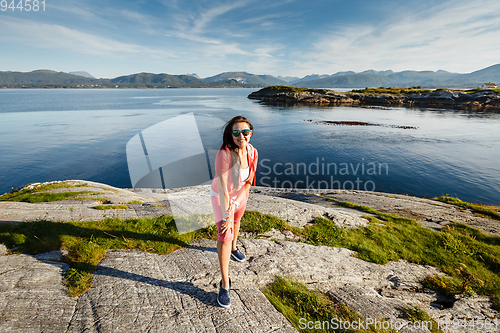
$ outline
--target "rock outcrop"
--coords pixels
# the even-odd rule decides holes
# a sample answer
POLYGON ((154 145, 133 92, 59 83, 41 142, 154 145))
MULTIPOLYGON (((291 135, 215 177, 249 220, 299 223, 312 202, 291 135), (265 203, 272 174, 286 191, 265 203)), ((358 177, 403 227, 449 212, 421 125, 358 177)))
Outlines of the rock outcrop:
MULTIPOLYGON (((232 307, 228 310, 217 306, 216 298, 220 275, 215 243, 211 240, 197 240, 188 247, 166 255, 161 255, 133 250, 113 250, 108 252, 95 269, 92 288, 77 298, 67 296, 62 277, 68 266, 63 260, 64 251, 57 251, 35 255, 9 254, 7 249, 0 245, 0 332, 137 332, 296 332, 295 328, 269 302, 261 291, 279 275, 300 281, 312 288, 327 293, 336 301, 346 304, 367 318, 399 322, 399 332, 429 332, 426 328, 409 330, 409 322, 401 317, 402 308, 417 304, 438 322, 448 322, 447 332, 498 332, 498 325, 490 328, 454 327, 451 323, 454 318, 482 320, 499 318, 499 313, 491 308, 490 298, 484 296, 447 298, 421 286, 420 281, 428 275, 442 274, 437 268, 409 263, 403 260, 382 265, 366 262, 355 257, 355 252, 347 249, 305 244, 288 232, 273 230, 268 233, 240 239, 239 246, 248 258, 242 263, 231 261, 230 266, 232 307)), ((312 191, 255 187, 247 208, 281 217, 297 227, 303 227, 317 216, 328 217, 341 227, 355 228, 368 223, 361 212, 343 207, 325 198, 330 198, 372 206, 378 210, 414 217, 427 227, 435 229, 457 220, 477 227, 491 234, 500 234, 497 221, 475 216, 454 206, 426 199, 372 192, 352 191, 312 191)), ((118 210, 112 214, 123 217, 158 216, 169 212, 168 193, 177 193, 177 197, 203 195, 209 188, 197 187, 182 190, 118 189, 106 185, 82 181, 70 181, 74 185, 84 185, 102 192, 98 195, 111 203, 130 202, 127 209, 118 210)), ((106 213, 96 216, 92 207, 96 205, 91 196, 89 200, 11 206, 7 202, 0 203, 0 222, 21 223, 32 219, 49 218, 54 213, 62 222, 72 216, 57 215, 58 211, 72 208, 79 220, 106 218, 106 213)))
POLYGON ((423 94, 369 94, 348 92, 344 93, 331 90, 290 88, 284 87, 268 87, 252 93, 247 98, 261 100, 267 102, 282 104, 307 104, 328 105, 332 106, 339 105, 371 105, 417 107, 448 107, 470 109, 475 110, 479 109, 494 110, 500 110, 500 94, 493 91, 481 91, 471 94, 462 91, 446 90, 439 90, 423 94))

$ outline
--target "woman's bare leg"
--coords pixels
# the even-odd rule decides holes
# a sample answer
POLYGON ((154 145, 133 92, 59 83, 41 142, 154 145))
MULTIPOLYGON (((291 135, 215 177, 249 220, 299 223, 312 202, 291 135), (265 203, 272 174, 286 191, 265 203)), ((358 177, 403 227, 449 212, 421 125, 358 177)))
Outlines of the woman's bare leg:
POLYGON ((236 223, 235 222, 234 229, 234 238, 233 238, 231 251, 235 251, 237 248, 237 240, 240 226, 240 222, 236 223))
POLYGON ((217 240, 217 250, 219 261, 222 279, 222 287, 227 290, 229 287, 229 278, 228 274, 229 264, 231 252, 231 246, 232 242, 228 240, 229 241, 223 241, 217 240))
POLYGON ((246 200, 244 204, 236 213, 235 211, 235 219, 239 220, 238 221, 238 223, 234 223, 234 237, 232 242, 232 246, 231 250, 234 251, 237 249, 237 238, 238 238, 241 221, 242 216, 243 216, 246 209, 246 200))

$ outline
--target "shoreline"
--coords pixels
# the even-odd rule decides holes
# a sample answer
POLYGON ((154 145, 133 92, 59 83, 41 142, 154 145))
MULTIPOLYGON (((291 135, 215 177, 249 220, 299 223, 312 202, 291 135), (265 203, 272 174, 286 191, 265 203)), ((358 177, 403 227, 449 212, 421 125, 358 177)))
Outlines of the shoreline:
MULTIPOLYGON (((0 201, 0 223, 15 223, 41 220, 64 221, 83 221, 98 220, 109 217, 133 218, 146 217, 158 217, 170 211, 169 196, 184 198, 202 198, 208 190, 207 186, 200 185, 173 189, 129 188, 119 188, 101 183, 82 180, 67 180, 30 184, 17 191, 21 192, 24 188, 30 191, 27 196, 36 195, 40 187, 55 185, 56 189, 46 191, 54 194, 75 191, 86 190, 90 192, 46 202, 0 201), (98 209, 107 205, 114 209, 98 209)), ((311 218, 301 207, 299 203, 317 205, 319 196, 325 195, 346 198, 350 202, 400 214, 414 219, 429 228, 440 229, 450 223, 457 222, 471 225, 489 234, 500 235, 500 218, 486 217, 480 210, 494 211, 486 214, 500 215, 500 206, 473 204, 459 200, 459 205, 444 200, 401 194, 359 190, 345 190, 278 188, 254 186, 250 189, 252 194, 248 206, 248 210, 254 210, 277 216, 289 221, 296 220, 303 224, 305 219, 311 218), (414 208, 423 204, 427 206, 425 210, 414 208), (436 207, 447 207, 446 212, 436 207), (283 204, 288 208, 283 210, 283 204)), ((324 216, 324 212, 316 216, 324 216)))
MULTIPOLYGON (((278 187, 258 185, 252 185, 251 192, 258 193, 263 193, 270 196, 281 196, 293 193, 304 195, 307 193, 350 193, 348 192, 360 193, 364 192, 393 198, 400 197, 413 198, 421 200, 436 200, 437 197, 422 195, 412 194, 404 192, 390 192, 375 190, 370 190, 358 188, 347 189, 339 188, 322 188, 278 187)), ((58 180, 42 182, 34 182, 17 187, 16 190, 13 186, 11 191, 0 193, 0 197, 11 193, 20 192, 26 189, 31 189, 42 185, 73 182, 88 183, 113 188, 121 192, 129 192, 137 194, 141 196, 144 192, 149 199, 159 196, 164 196, 169 193, 173 193, 200 187, 201 185, 176 188, 171 189, 151 188, 141 188, 119 187, 89 180, 71 180, 58 180)), ((493 204, 482 202, 463 201, 469 204, 487 207, 500 212, 500 202, 493 204)), ((404 129, 414 129, 404 126, 398 126, 404 129)), ((369 124, 373 126, 383 126, 376 124, 369 124)), ((0 204, 9 201, 4 201, 0 200, 0 204)), ((332 125, 324 121, 325 125, 332 125)), ((441 195, 441 197, 446 197, 449 195, 441 195)), ((451 197, 460 200, 458 197, 451 197)), ((323 124, 321 121, 317 124, 323 124)))

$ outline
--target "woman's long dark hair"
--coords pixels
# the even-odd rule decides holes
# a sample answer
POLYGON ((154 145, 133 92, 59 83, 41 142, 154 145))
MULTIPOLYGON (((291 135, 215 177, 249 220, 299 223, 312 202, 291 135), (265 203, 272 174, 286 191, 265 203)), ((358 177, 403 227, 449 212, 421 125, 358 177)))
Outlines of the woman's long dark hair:
POLYGON ((225 124, 225 127, 223 133, 223 142, 220 148, 221 149, 225 149, 223 148, 227 146, 231 151, 235 151, 238 147, 234 141, 233 139, 232 132, 234 124, 239 123, 247 123, 250 129, 253 133, 253 127, 249 120, 246 117, 242 116, 237 116, 235 117, 234 117, 225 124))
MULTIPOLYGON (((230 180, 239 180, 240 174, 240 165, 241 165, 239 157, 236 151, 238 147, 234 141, 232 133, 233 125, 237 123, 247 123, 253 134, 253 126, 247 118, 243 116, 234 117, 226 123, 223 133, 223 142, 220 148, 222 150, 228 147, 231 153, 231 169, 230 180), (238 167, 234 166, 238 165, 238 167)), ((231 181, 232 185, 233 185, 230 191, 234 191, 238 187, 239 181, 231 181)))

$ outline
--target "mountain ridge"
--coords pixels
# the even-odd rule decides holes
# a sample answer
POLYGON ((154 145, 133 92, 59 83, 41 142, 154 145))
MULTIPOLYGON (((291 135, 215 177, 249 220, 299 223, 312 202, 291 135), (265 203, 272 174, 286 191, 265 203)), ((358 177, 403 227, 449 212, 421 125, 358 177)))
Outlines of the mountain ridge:
MULTIPOLYGON (((407 70, 399 72, 385 71, 379 72, 371 70, 354 74, 332 76, 316 80, 294 83, 293 86, 307 88, 360 88, 371 87, 394 86, 402 87, 421 86, 427 88, 475 88, 483 83, 490 82, 500 83, 500 64, 496 64, 473 72, 464 74, 447 72, 443 70, 433 71, 419 71, 407 70), (368 75, 363 73, 374 73, 368 75)), ((342 74, 347 72, 338 72, 342 74)))
POLYGON ((206 78, 201 78, 194 74, 177 75, 162 73, 148 73, 144 72, 120 76, 110 79, 94 77, 88 73, 82 71, 65 73, 47 69, 38 69, 30 72, 0 71, 0 87, 9 88, 37 88, 41 87, 50 88, 60 87, 77 88, 93 87, 114 88, 118 87, 141 88, 234 87, 262 87, 276 85, 290 85, 307 88, 357 88, 391 86, 402 87, 421 86, 427 88, 474 88, 486 82, 500 83, 500 63, 469 73, 462 74, 449 72, 441 69, 437 71, 422 71, 408 70, 397 72, 391 70, 377 71, 372 69, 357 73, 352 71, 343 71, 332 74, 311 74, 302 78, 252 74, 247 72, 225 72, 206 78))

